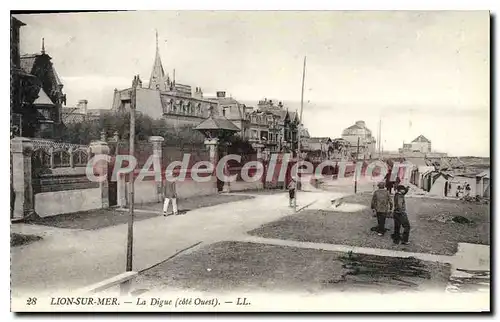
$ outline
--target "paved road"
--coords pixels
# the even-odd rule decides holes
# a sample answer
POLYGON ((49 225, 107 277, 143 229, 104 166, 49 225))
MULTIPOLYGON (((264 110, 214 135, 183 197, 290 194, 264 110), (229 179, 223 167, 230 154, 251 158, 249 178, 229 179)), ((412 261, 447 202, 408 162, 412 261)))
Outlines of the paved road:
MULTIPOLYGON (((19 224, 12 224, 12 231, 28 233, 44 229, 48 231, 43 240, 24 246, 11 248, 11 279, 13 296, 36 293, 41 295, 53 293, 57 291, 71 290, 92 284, 121 273, 125 270, 127 229, 126 224, 89 231, 65 230, 19 224)), ((288 206, 287 193, 273 195, 259 195, 252 199, 193 210, 182 216, 156 217, 136 222, 134 228, 134 250, 133 267, 136 271, 145 269, 160 262, 179 251, 199 242, 210 243, 229 239, 233 236, 240 234, 295 212, 288 206)), ((299 208, 318 200, 328 200, 343 195, 338 193, 317 191, 299 193, 299 208)))

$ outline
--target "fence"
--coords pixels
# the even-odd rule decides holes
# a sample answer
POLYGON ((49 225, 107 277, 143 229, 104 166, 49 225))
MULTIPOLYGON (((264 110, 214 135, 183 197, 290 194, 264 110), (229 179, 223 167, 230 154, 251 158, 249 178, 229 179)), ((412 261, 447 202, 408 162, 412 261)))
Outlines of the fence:
POLYGON ((90 150, 89 146, 57 142, 47 140, 18 138, 23 143, 20 150, 14 151, 13 156, 23 168, 13 170, 14 178, 18 177, 17 184, 13 184, 16 194, 23 196, 22 213, 33 211, 40 217, 44 217, 53 215, 99 209, 107 206, 103 192, 107 188, 98 183, 90 181, 85 174, 85 168, 89 160, 90 150), (31 163, 31 167, 27 167, 27 163, 31 163))
POLYGON ((47 140, 41 140, 37 139, 31 141, 33 145, 32 162, 35 169, 40 167, 53 169, 58 168, 66 168, 83 167, 87 164, 89 156, 89 146, 65 143, 61 143, 47 140))

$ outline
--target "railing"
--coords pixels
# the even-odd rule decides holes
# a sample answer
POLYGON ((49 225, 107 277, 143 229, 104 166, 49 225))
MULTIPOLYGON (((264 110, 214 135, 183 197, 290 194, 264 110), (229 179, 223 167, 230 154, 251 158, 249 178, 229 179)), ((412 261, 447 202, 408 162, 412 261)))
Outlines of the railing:
POLYGON ((123 295, 130 293, 131 284, 138 274, 139 273, 132 271, 128 271, 113 277, 83 288, 79 289, 76 293, 81 294, 91 294, 101 292, 109 289, 116 286, 120 286, 120 293, 123 295))
POLYGON ((34 139, 36 140, 32 140, 33 148, 33 153, 32 157, 33 161, 37 162, 36 166, 39 166, 53 169, 56 168, 71 168, 75 167, 86 166, 89 156, 89 147, 85 145, 82 145, 44 140, 34 139))
POLYGON ((48 150, 49 148, 60 149, 69 150, 70 148, 75 149, 86 149, 89 147, 85 145, 74 144, 61 142, 50 141, 52 140, 33 139, 31 142, 33 145, 34 150, 42 148, 48 150))

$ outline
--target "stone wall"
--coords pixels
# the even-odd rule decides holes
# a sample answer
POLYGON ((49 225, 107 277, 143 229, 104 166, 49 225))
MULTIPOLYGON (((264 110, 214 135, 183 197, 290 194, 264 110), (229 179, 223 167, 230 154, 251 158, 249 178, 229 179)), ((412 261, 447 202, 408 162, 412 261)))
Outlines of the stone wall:
MULTIPOLYGON (((152 177, 145 177, 143 180, 134 182, 134 202, 139 204, 150 203, 163 202, 163 191, 162 186, 165 185, 164 178, 162 185, 152 177)), ((177 195, 179 199, 217 194, 217 189, 216 182, 212 180, 208 182, 198 182, 192 179, 191 176, 190 171, 187 172, 185 180, 176 182, 177 195)), ((122 207, 126 207, 128 202, 128 179, 123 175, 119 180, 117 186, 118 206, 122 207)))
POLYGON ((82 189, 63 191, 49 192, 37 193, 35 196, 35 210, 38 216, 43 217, 91 210, 102 209, 101 192, 100 188, 92 188, 90 189, 82 189))
MULTIPOLYGON (((94 142, 89 146, 80 146, 43 140, 32 140, 28 138, 17 137, 11 140, 12 174, 12 187, 16 197, 11 219, 18 220, 26 219, 37 215, 42 217, 105 208, 109 207, 107 182, 93 182, 88 179, 85 173, 85 166, 89 157, 98 154, 109 154, 109 148, 105 142, 94 142)), ((99 163, 94 166, 94 173, 98 175, 106 175, 107 169, 106 164, 99 163)))

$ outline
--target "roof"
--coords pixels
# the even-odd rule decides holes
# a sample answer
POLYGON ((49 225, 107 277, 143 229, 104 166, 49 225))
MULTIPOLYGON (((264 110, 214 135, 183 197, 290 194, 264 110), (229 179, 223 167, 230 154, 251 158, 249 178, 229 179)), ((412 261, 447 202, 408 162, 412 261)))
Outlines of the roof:
POLYGON ((364 129, 364 128, 356 124, 355 124, 351 126, 350 125, 347 129, 346 127, 346 130, 355 129, 364 129))
POLYGON ((425 137, 423 135, 419 135, 417 138, 412 141, 413 142, 418 142, 431 143, 430 140, 429 140, 425 137))
POLYGON ((233 123, 223 116, 215 115, 213 115, 208 118, 199 124, 195 129, 198 130, 219 130, 240 131, 240 129, 233 123))
POLYGON ((55 78, 56 84, 57 85, 63 85, 57 72, 56 73, 56 69, 52 66, 53 73, 55 78))
POLYGON ((35 105, 42 106, 53 106, 55 105, 48 96, 43 89, 44 88, 40 88, 40 90, 38 94, 38 97, 33 104, 35 105))
POLYGON ((417 166, 417 170, 422 174, 424 174, 431 171, 435 171, 435 167, 431 166, 417 166))
POLYGON ((427 162, 426 164, 425 158, 417 158, 419 157, 414 158, 408 157, 410 158, 405 158, 406 160, 407 161, 414 165, 418 167, 425 166, 427 166, 427 162))
POLYGON ((488 170, 490 169, 486 170, 476 175, 476 177, 487 178, 489 179, 490 177, 490 170, 488 170))
POLYGON ((26 72, 27 73, 31 74, 35 62, 38 55, 36 54, 29 54, 27 55, 22 55, 20 58, 20 63, 22 70, 26 72))
POLYGON ((107 113, 111 111, 110 109, 87 109, 87 114, 90 115, 99 115, 107 113))
POLYGON ((286 116, 287 112, 286 110, 270 110, 268 111, 275 115, 279 117, 282 120, 284 120, 286 116))
POLYGON ((427 169, 425 169, 421 172, 424 177, 436 171, 434 167, 427 169))
POLYGON ((309 143, 325 143, 329 141, 331 141, 331 139, 327 137, 309 137, 308 140, 309 143))
POLYGON ((476 178, 477 176, 477 175, 469 173, 461 173, 456 175, 457 177, 470 178, 476 178))
POLYGON ((440 172, 437 172, 433 177, 433 181, 437 179, 439 176, 443 176, 447 181, 448 179, 453 177, 453 175, 442 172, 438 171, 440 172))
MULTIPOLYGON (((167 90, 166 85, 166 76, 162 65, 158 44, 158 39, 156 45, 156 50, 154 64, 152 69, 150 78, 148 86, 151 89, 158 89, 162 91, 163 91, 167 90)), ((175 84, 178 85, 180 84, 175 84)))
POLYGON ((290 118, 290 120, 294 121, 297 117, 298 119, 298 113, 296 112, 289 112, 290 118))
POLYGON ((207 98, 207 99, 215 101, 217 101, 221 104, 240 104, 237 100, 231 97, 222 97, 216 98, 218 97, 213 98, 213 97, 211 98, 207 98))

